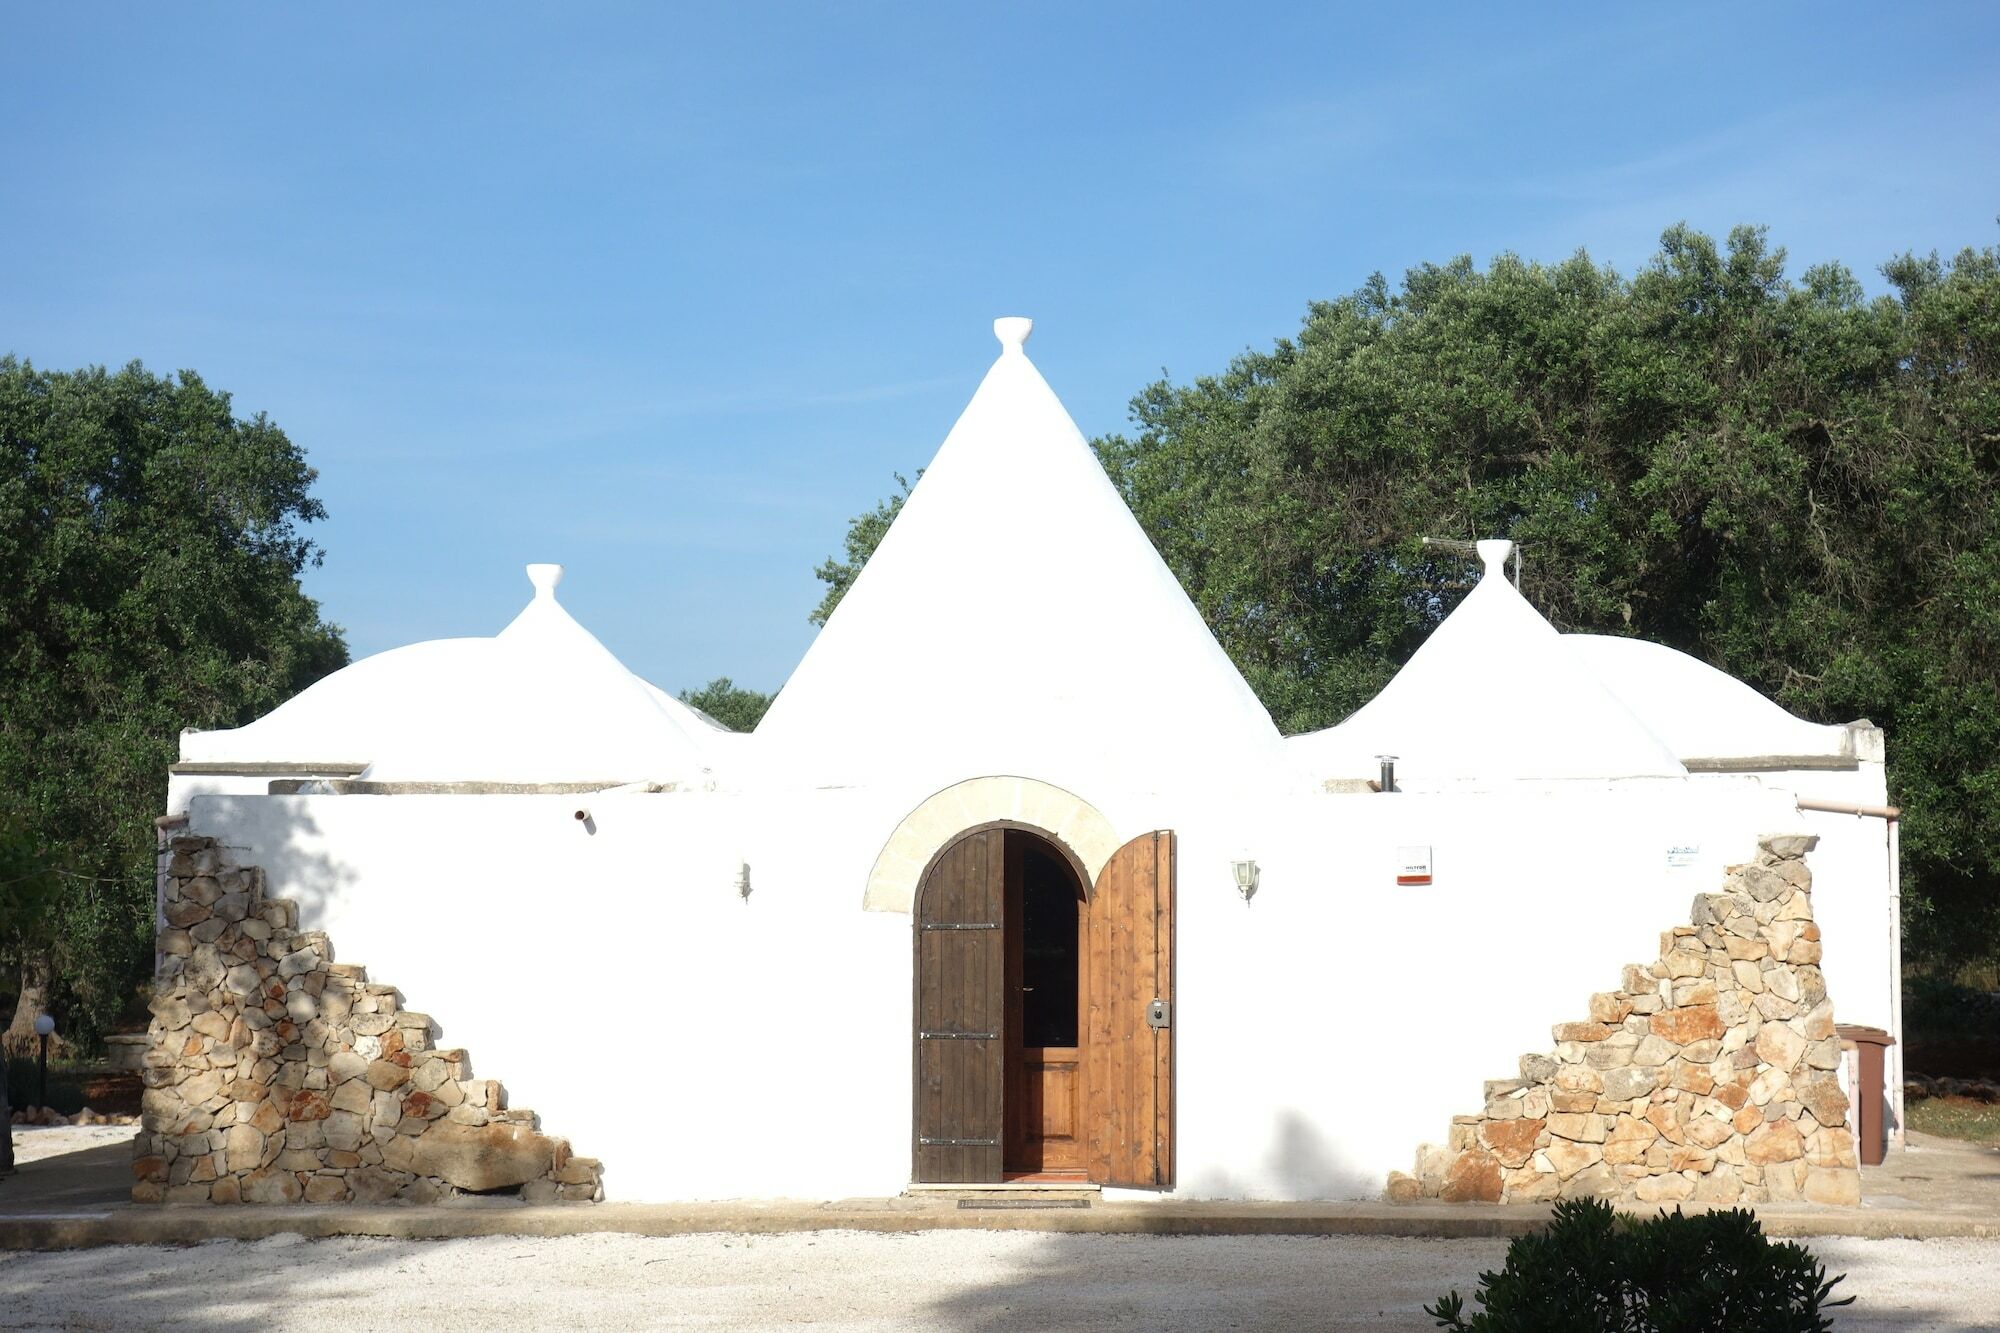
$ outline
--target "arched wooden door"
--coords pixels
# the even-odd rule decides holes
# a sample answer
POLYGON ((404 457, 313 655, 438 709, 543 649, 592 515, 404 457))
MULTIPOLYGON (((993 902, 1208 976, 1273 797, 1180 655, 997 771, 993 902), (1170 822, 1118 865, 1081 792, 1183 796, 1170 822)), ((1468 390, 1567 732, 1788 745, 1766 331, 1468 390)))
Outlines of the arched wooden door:
MULTIPOLYGON (((1010 1008, 1019 1009, 1018 977, 1009 990, 1007 829, 996 827, 970 831, 936 858, 918 891, 914 915, 914 1179, 929 1183, 991 1183, 1003 1179, 1008 1130, 1010 1008)), ((1167 830, 1132 839, 1105 863, 1081 920, 1081 1016, 1074 1055, 1081 1084, 1076 1128, 1087 1178, 1099 1183, 1160 1188, 1173 1180, 1173 960, 1175 840, 1167 830)), ((1051 1119, 1038 1112, 1028 1116, 1047 1133, 1051 1119)), ((1023 1070, 1017 1068, 1015 1097, 1022 1097, 1023 1070)), ((1015 1107, 1017 1123, 1029 1108, 1015 1107)))
POLYGON ((1175 834, 1162 830, 1136 837, 1112 856, 1098 876, 1088 916, 1085 953, 1084 1114, 1089 1178, 1104 1184, 1164 1189, 1173 1183, 1173 1083, 1175 834))
POLYGON ((934 863, 919 890, 915 912, 915 1180, 936 1183, 987 1183, 1001 1180, 1004 1124, 1004 1034, 1006 1007, 1004 829, 994 828, 969 833, 947 848, 934 863))

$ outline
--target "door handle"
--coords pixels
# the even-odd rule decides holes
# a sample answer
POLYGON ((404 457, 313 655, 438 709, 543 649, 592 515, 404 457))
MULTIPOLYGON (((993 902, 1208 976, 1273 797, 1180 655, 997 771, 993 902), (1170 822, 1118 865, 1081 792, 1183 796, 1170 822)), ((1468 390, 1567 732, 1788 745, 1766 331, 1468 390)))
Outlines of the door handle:
POLYGON ((1172 1002, 1159 998, 1154 998, 1147 1009, 1146 1019, 1149 1027, 1155 1030, 1164 1030, 1171 1027, 1172 1002))

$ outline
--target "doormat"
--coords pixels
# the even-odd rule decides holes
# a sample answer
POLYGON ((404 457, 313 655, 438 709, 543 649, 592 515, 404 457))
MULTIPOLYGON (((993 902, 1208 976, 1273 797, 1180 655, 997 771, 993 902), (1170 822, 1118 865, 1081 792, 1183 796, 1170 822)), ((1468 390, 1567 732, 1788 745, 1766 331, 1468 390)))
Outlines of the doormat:
POLYGON ((1087 1208, 1091 1205, 1089 1199, 1077 1198, 1043 1199, 1032 1198, 983 1197, 979 1198, 962 1198, 957 1201, 957 1207, 962 1210, 1013 1209, 1087 1208))

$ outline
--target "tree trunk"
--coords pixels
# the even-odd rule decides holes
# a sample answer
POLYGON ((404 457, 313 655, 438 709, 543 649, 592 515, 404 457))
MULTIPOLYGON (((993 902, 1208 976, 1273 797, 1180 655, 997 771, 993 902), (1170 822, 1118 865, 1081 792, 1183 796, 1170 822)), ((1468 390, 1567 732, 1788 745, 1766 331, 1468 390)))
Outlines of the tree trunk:
POLYGON ((33 1054, 36 1045, 34 1027, 35 1019, 46 1011, 48 976, 47 966, 37 960, 22 963, 19 994, 11 1021, 0 1037, 0 1052, 23 1055, 33 1054))

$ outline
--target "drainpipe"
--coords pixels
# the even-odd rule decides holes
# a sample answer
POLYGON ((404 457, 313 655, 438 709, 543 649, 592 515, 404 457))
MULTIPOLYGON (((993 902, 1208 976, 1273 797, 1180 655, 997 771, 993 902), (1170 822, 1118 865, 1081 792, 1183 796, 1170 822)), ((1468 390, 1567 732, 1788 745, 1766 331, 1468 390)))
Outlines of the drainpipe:
POLYGON ((1883 819, 1885 826, 1885 844, 1888 861, 1892 983, 1890 989, 1890 1030, 1896 1041, 1887 1054, 1885 1074, 1893 1117, 1890 1136, 1898 1147, 1905 1142, 1901 911, 1900 906, 1900 808, 1893 806, 1869 806, 1846 803, 1798 799, 1797 809, 1883 819))
POLYGON ((1900 891, 1899 819, 1887 819, 1885 823, 1889 863, 1893 984, 1891 992, 1892 1032, 1896 1039, 1890 1063, 1894 1077, 1891 1093, 1891 1102, 1895 1115, 1892 1133, 1897 1146, 1903 1146, 1905 1141, 1904 1098, 1903 1008, 1901 980, 1902 960, 1900 891))

